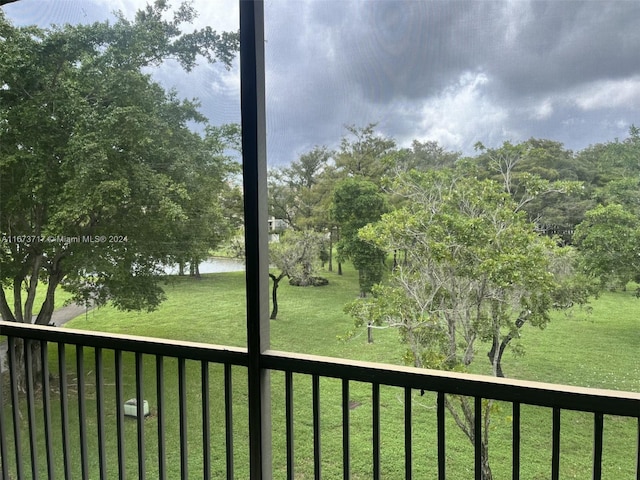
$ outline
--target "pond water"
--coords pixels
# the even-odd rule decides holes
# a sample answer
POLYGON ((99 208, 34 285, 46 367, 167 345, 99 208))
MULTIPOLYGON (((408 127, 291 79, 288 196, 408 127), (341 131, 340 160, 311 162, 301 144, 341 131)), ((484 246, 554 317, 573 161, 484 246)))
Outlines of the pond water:
MULTIPOLYGON (((245 271, 245 266, 243 262, 237 259, 221 257, 213 257, 202 262, 199 267, 201 274, 230 272, 239 271, 245 271)), ((170 266, 165 268, 165 273, 172 275, 177 275, 179 270, 178 265, 170 266)), ((185 268, 185 274, 189 273, 188 264, 185 268)))
MULTIPOLYGON (((200 264, 200 274, 213 273, 218 273, 238 271, 244 271, 245 267, 242 261, 236 259, 220 257, 215 257, 208 259, 200 264)), ((7 351, 7 342, 3 340, 0 344, 0 373, 6 371, 7 351)), ((178 273, 178 265, 171 267, 166 267, 165 270, 166 274, 177 275, 178 273)), ((63 323, 66 319, 62 322, 56 321, 56 324, 63 323)), ((188 265, 185 272, 188 274, 188 265)))

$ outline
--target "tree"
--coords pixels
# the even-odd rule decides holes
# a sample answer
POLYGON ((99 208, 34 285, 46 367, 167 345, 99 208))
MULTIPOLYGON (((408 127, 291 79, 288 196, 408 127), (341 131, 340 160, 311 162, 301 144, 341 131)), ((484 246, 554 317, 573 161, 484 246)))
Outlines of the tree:
POLYGON ((204 141, 194 134, 193 151, 182 150, 185 161, 182 170, 182 176, 178 179, 185 187, 187 194, 183 207, 183 219, 174 223, 175 250, 179 253, 173 258, 179 266, 179 273, 184 275, 184 266, 188 263, 190 267, 190 275, 200 278, 199 264, 209 256, 210 252, 231 236, 239 226, 238 221, 234 218, 232 202, 237 189, 230 187, 227 181, 230 176, 240 171, 239 165, 225 154, 225 150, 239 141, 239 125, 226 125, 222 127, 207 126, 204 141))
POLYGON ((574 239, 577 247, 582 255, 582 265, 584 270, 590 277, 597 278, 600 282, 601 286, 614 285, 624 289, 629 281, 638 277, 640 273, 640 221, 636 215, 618 203, 605 206, 600 205, 586 213, 585 220, 575 228, 574 239))
POLYGON ((505 191, 510 194, 517 204, 517 210, 524 210, 531 221, 544 225, 553 225, 574 226, 581 221, 585 210, 591 202, 585 201, 583 184, 571 170, 573 154, 565 149, 557 142, 532 138, 516 145, 506 141, 500 148, 488 149, 479 142, 475 146, 481 153, 474 162, 480 167, 481 177, 493 179, 503 184, 505 191))
POLYGON ((351 176, 362 177, 375 183, 379 181, 389 169, 389 164, 385 160, 395 149, 395 140, 378 135, 375 131, 376 124, 372 123, 365 127, 359 128, 354 125, 345 126, 348 132, 341 140, 340 148, 336 156, 336 167, 342 172, 343 176, 351 176))
POLYGON ((189 71, 200 57, 229 66, 238 48, 238 33, 217 33, 208 28, 184 34, 180 27, 196 18, 189 4, 182 4, 169 19, 167 2, 160 0, 138 12, 132 22, 119 13, 116 22, 46 28, 12 26, 0 11, 0 77, 3 83, 0 93, 0 232, 3 241, 0 250, 0 314, 5 321, 50 323, 57 288, 62 284, 78 302, 111 302, 120 309, 154 309, 164 297, 160 284, 164 265, 176 254, 175 225, 187 219, 191 184, 185 181, 198 154, 203 160, 207 154, 201 138, 188 129, 189 122, 204 122, 194 101, 180 101, 174 91, 167 92, 144 71, 171 57, 189 71), (35 305, 37 289, 42 286, 47 290, 40 308, 35 305), (5 288, 13 290, 13 306, 8 304, 5 288))
POLYGON ((392 166, 399 171, 407 172, 411 170, 425 171, 435 169, 452 168, 461 157, 460 152, 451 152, 446 150, 435 141, 428 141, 422 142, 415 140, 411 143, 411 148, 405 148, 398 150, 396 154, 390 158, 392 166))
POLYGON ((594 180, 594 188, 593 196, 594 204, 592 208, 597 204, 607 205, 616 203, 623 205, 635 214, 640 215, 640 195, 637 190, 640 182, 640 138, 639 129, 632 124, 629 133, 629 137, 622 141, 617 140, 603 144, 594 145, 584 150, 578 158, 596 172, 592 175, 597 178, 597 184, 594 180))
MULTIPOLYGON (((346 308, 359 322, 385 323, 398 328, 407 346, 406 360, 416 366, 462 371, 474 361, 479 340, 489 341, 488 355, 493 375, 502 376, 502 354, 526 323, 541 328, 549 321, 549 311, 553 306, 557 282, 552 272, 552 258, 561 255, 561 250, 548 239, 537 234, 511 196, 505 193, 499 183, 460 176, 454 171, 441 170, 424 173, 412 172, 398 178, 393 185, 394 193, 407 199, 403 207, 383 215, 380 221, 362 228, 359 237, 383 250, 400 249, 408 253, 407 263, 396 266, 387 283, 375 287, 373 297, 354 302, 346 308)), ((445 403, 457 424, 471 441, 475 442, 473 407, 465 397, 449 396, 445 403)), ((484 480, 492 478, 489 462, 489 431, 492 401, 483 406, 482 471, 484 480)))
POLYGON ((326 147, 317 146, 310 151, 303 154, 288 167, 271 169, 269 173, 269 190, 270 212, 276 218, 284 219, 291 228, 298 230, 311 228, 319 231, 323 228, 317 224, 315 216, 317 207, 322 201, 322 189, 318 189, 318 184, 332 154, 326 147))
POLYGON ((351 260, 359 275, 360 296, 364 296, 371 291, 372 287, 382 280, 385 266, 386 251, 363 239, 358 236, 359 229, 370 223, 378 221, 383 213, 387 210, 386 201, 376 185, 369 181, 357 178, 349 178, 339 183, 334 190, 332 214, 340 228, 341 236, 337 246, 339 257, 351 260))
MULTIPOLYGON (((328 263, 328 270, 333 272, 334 246, 339 240, 340 236, 340 228, 333 214, 333 195, 334 189, 340 178, 339 173, 334 166, 327 164, 318 176, 317 181, 313 188, 313 194, 315 199, 312 212, 312 224, 317 231, 327 234, 324 238, 321 252, 328 263)), ((338 259, 338 274, 342 276, 342 264, 340 259, 338 259)))
POLYGON ((321 235, 309 230, 300 232, 288 231, 280 235, 279 241, 269 243, 269 254, 270 264, 279 270, 279 274, 268 273, 273 282, 272 293, 272 311, 269 319, 276 319, 278 311, 277 291, 281 280, 286 277, 295 280, 296 285, 306 286, 315 284, 313 275, 319 258, 321 235))

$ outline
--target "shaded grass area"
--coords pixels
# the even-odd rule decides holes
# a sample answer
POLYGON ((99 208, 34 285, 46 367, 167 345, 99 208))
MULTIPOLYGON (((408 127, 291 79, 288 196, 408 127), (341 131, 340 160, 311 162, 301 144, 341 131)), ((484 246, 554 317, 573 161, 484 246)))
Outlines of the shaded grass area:
MULTIPOLYGON (((70 301, 71 295, 60 287, 56 292, 55 299, 55 309, 58 309, 64 306, 70 301)), ((35 297, 34 306, 34 315, 37 315, 43 302, 44 302, 46 295, 46 285, 40 284, 35 297)), ((4 292, 8 303, 12 308, 14 304, 14 293, 12 288, 4 288, 4 292)), ((22 291, 22 301, 23 307, 26 297, 26 293, 22 291)))
MULTIPOLYGON (((71 295, 67 292, 59 288, 55 297, 55 310, 63 307, 70 301, 71 295)), ((37 291, 34 303, 34 316, 37 316, 38 313, 46 295, 46 286, 41 284, 37 291)), ((8 304, 13 307, 14 303, 14 293, 12 288, 5 288, 4 291, 8 304)), ((0 335, 0 342, 5 342, 7 338, 3 335, 0 335)), ((23 306, 26 295, 23 291, 23 306)))
MULTIPOLYGON (((593 304, 593 311, 557 312, 545 331, 525 327, 521 343, 527 353, 519 358, 508 354, 504 360, 506 374, 517 378, 636 391, 640 391, 640 362, 636 359, 640 344, 638 313, 640 302, 628 292, 607 293, 593 304)), ((242 272, 207 275, 203 279, 177 278, 167 287, 168 299, 155 313, 123 313, 109 307, 98 309, 69 323, 74 328, 242 346, 246 341, 244 278, 242 272)), ((352 320, 342 312, 343 305, 358 295, 357 279, 353 271, 346 268, 344 277, 325 272, 331 283, 327 287, 303 288, 283 284, 279 291, 280 315, 271 324, 272 349, 399 364, 404 350, 395 330, 374 330, 374 344, 368 344, 364 329, 346 342, 338 339, 354 326, 352 320)), ((522 479, 550 479, 551 449, 551 409, 522 407, 522 479)), ((323 378, 320 382, 322 471, 324 479, 342 478, 342 438, 341 381, 323 378)), ((389 479, 404 478, 404 390, 381 386, 382 476, 389 479)), ((350 422, 351 470, 353 479, 368 479, 372 477, 371 385, 350 383, 350 422)), ((435 395, 412 392, 412 430, 414 478, 437 478, 435 395)), ((562 411, 561 478, 588 478, 591 467, 593 415, 562 411)), ((604 478, 634 478, 638 422, 609 417, 605 418, 604 478)), ((295 465, 297 479, 313 479, 313 435, 311 377, 294 375, 295 465)), ((202 413, 201 364, 187 361, 188 444, 189 478, 202 478, 202 413)), ((166 358, 164 367, 166 416, 166 439, 168 478, 180 478, 180 446, 177 361, 166 358)), ((225 478, 225 450, 223 370, 218 364, 207 367, 210 378, 211 454, 212 478, 225 478)), ((233 425, 235 478, 247 479, 248 446, 246 370, 233 366, 233 425)), ((495 403, 491 427, 491 457, 495 478, 511 478, 511 405, 495 403)), ((153 414, 145 420, 146 466, 147 478, 158 478, 156 373, 155 358, 144 356, 143 369, 145 395, 153 414)), ((284 373, 274 371, 271 376, 272 389, 274 478, 286 478, 286 462, 284 373)), ((112 352, 105 351, 105 399, 108 478, 118 478, 114 361, 112 352)), ((451 419, 447 417, 447 472, 449 478, 473 478, 473 448, 451 419)), ((92 479, 97 476, 97 428, 94 351, 84 348, 89 465, 92 479)), ((70 412, 69 431, 79 432, 75 365, 76 349, 67 348, 70 412)), ((126 462, 128 478, 137 478, 137 427, 134 419, 125 421, 126 462)), ((135 369, 132 355, 125 354, 124 384, 125 398, 135 397, 135 369)), ((71 462, 74 478, 80 477, 80 446, 76 435, 71 436, 71 462)), ((479 345, 474 373, 489 373, 491 367, 485 357, 487 345, 479 345)), ((40 421, 37 430, 40 476, 45 476, 43 428, 40 421)), ((55 428, 55 463, 60 478, 63 464, 58 432, 55 428)), ((60 425, 60 403, 54 391, 53 425, 60 425)), ((55 345, 50 352, 53 377, 57 376, 55 345)), ((28 432, 26 404, 22 416, 23 432, 28 432)), ((23 437, 23 455, 28 458, 28 439, 23 437)), ((11 433, 11 418, 5 418, 6 430, 11 433)))

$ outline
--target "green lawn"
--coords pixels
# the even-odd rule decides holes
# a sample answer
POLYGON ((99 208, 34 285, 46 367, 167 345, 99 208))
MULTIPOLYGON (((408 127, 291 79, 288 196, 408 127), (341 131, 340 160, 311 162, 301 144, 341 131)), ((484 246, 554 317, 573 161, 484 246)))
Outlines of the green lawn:
MULTIPOLYGON (((523 357, 505 355, 504 371, 512 377, 550 382, 640 391, 640 338, 639 301, 630 292, 607 293, 592 304, 593 312, 575 310, 570 316, 557 312, 546 330, 526 329, 521 341, 527 353, 523 357)), ((176 278, 167 287, 168 300, 154 313, 122 313, 106 306, 68 323, 75 328, 242 346, 246 340, 244 278, 241 272, 203 276, 203 280, 176 278)), ((274 349, 399 364, 404 349, 394 329, 374 330, 375 343, 367 344, 364 330, 346 341, 340 339, 354 324, 342 311, 343 305, 358 295, 357 280, 353 271, 347 268, 343 277, 326 272, 331 284, 318 288, 300 288, 283 284, 279 290, 280 313, 277 320, 271 321, 271 344, 274 349)), ((523 406, 522 479, 549 479, 551 452, 551 410, 523 406)), ((588 478, 591 464, 593 418, 589 415, 563 411, 561 478, 588 478)), ((385 386, 381 390, 383 479, 403 479, 403 391, 385 386)), ((340 381, 321 379, 323 479, 342 478, 340 381)), ((634 479, 637 435, 637 422, 607 417, 605 424, 604 479, 634 479)), ((436 437, 434 396, 413 394, 414 478, 436 478, 436 437)), ((351 411, 352 478, 371 479, 371 386, 353 383, 349 397, 359 405, 351 411)), ((313 458, 311 400, 311 378, 301 375, 294 376, 296 479, 313 479, 313 458)), ((190 478, 201 478, 200 467, 202 456, 200 364, 188 363, 188 415, 190 478)), ((169 478, 179 478, 178 386, 176 361, 165 361, 165 397, 168 407, 166 422, 169 478)), ((247 479, 246 375, 243 368, 233 368, 235 466, 237 479, 247 479)), ((224 409, 221 366, 210 366, 213 478, 224 478, 224 409)), ((510 405, 497 405, 491 425, 491 453, 495 478, 510 478, 510 405)), ((272 373, 274 478, 285 478, 284 374, 272 373)), ((447 426, 447 471, 451 479, 472 478, 472 447, 449 418, 447 426)), ((109 478, 116 478, 115 398, 112 354, 105 354, 109 478)), ((88 432, 96 432, 94 352, 85 349, 88 432)), ((145 422, 147 478, 157 478, 156 437, 157 417, 152 414, 145 422)), ((130 478, 136 478, 136 422, 126 421, 127 464, 130 478)), ((71 385, 71 432, 78 432, 75 398, 75 350, 67 348, 68 377, 71 385)), ((144 357, 145 396, 155 410, 155 359, 144 357)), ((135 374, 131 357, 125 355, 125 396, 135 396, 135 374)), ((480 346, 472 371, 489 374, 489 363, 485 359, 485 346, 480 346)), ((90 435, 89 453, 92 472, 97 468, 96 435, 90 435)), ((79 447, 73 444, 74 478, 79 476, 79 447)), ((54 402, 53 415, 59 417, 59 403, 54 402)), ((23 417, 26 433, 26 408, 23 417)), ((39 445, 40 458, 45 448, 39 445)), ((61 469, 62 459, 55 460, 61 469)))

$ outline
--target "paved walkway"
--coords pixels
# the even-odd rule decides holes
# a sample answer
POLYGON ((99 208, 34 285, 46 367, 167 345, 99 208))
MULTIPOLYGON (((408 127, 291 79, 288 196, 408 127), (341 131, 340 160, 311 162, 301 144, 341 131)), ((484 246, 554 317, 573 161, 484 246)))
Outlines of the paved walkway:
MULTIPOLYGON (((85 306, 74 304, 72 304, 53 311, 51 323, 57 326, 61 326, 76 317, 85 314, 86 310, 85 306)), ((8 342, 4 341, 0 343, 0 373, 4 372, 6 369, 7 343, 8 342)))
MULTIPOLYGON (((81 305, 74 304, 63 307, 55 311, 52 315, 52 322, 56 326, 60 326, 78 316, 85 314, 86 310, 86 307, 81 305)), ((90 307, 90 309, 94 307, 90 307)))

